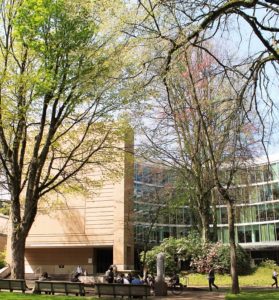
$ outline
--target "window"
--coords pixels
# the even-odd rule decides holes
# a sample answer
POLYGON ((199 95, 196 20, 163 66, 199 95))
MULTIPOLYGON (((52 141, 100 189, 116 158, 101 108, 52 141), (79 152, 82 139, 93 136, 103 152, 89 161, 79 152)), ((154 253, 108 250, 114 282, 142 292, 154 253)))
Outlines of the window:
POLYGON ((266 208, 264 203, 263 205, 259 205, 258 208, 258 221, 266 221, 267 217, 266 219, 266 208))
POLYGON ((245 229, 245 237, 246 243, 248 243, 252 242, 252 231, 251 226, 246 226, 245 229))
POLYGON ((238 243, 245 243, 245 231, 244 226, 239 226, 238 228, 237 226, 238 241, 238 243))
POLYGON ((274 203, 274 207, 275 219, 278 220, 279 220, 279 201, 278 203, 274 203))
POLYGON ((266 212, 267 216, 267 220, 274 220, 274 211, 273 204, 267 204, 266 207, 267 208, 266 212))
POLYGON ((269 232, 268 225, 260 225, 260 230, 261 242, 269 241, 269 232))
POLYGON ((223 228, 222 230, 223 234, 223 243, 229 243, 229 233, 228 228, 224 227, 223 228))
POLYGON ((273 200, 279 200, 279 183, 277 182, 278 183, 273 183, 272 186, 272 196, 273 200))
POLYGON ((259 225, 253 225, 252 228, 252 242, 259 242, 260 240, 259 225))
POLYGON ((275 163, 271 165, 271 169, 273 180, 278 180, 279 178, 279 163, 275 163))
POLYGON ((275 237, 275 225, 273 224, 268 224, 269 232, 269 239, 270 241, 274 241, 276 240, 275 237))
POLYGON ((252 206, 250 207, 251 213, 251 221, 254 222, 257 220, 257 206, 252 206))
POLYGON ((226 224, 228 223, 227 210, 226 208, 222 207, 221 210, 221 222, 222 224, 226 224))

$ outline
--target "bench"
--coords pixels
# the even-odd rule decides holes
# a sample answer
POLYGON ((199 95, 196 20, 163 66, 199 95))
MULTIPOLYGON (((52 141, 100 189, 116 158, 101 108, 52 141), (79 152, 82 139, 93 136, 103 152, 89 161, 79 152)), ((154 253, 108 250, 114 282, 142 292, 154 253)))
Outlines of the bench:
POLYGON ((35 284, 34 293, 40 294, 43 292, 47 294, 50 294, 54 295, 56 293, 62 293, 68 295, 68 294, 72 294, 83 296, 85 295, 85 292, 83 283, 79 282, 58 281, 35 281, 35 284))
POLYGON ((0 279, 0 290, 8 290, 11 292, 13 292, 15 290, 21 290, 23 294, 25 292, 27 288, 26 283, 24 279, 0 279))
POLYGON ((99 298, 101 295, 109 295, 114 297, 119 296, 123 297, 124 296, 128 296, 129 298, 134 297, 140 297, 144 296, 146 299, 148 295, 149 297, 150 295, 150 286, 145 284, 141 285, 127 284, 119 284, 115 283, 111 284, 100 283, 96 283, 95 286, 96 290, 96 294, 97 294, 99 298))

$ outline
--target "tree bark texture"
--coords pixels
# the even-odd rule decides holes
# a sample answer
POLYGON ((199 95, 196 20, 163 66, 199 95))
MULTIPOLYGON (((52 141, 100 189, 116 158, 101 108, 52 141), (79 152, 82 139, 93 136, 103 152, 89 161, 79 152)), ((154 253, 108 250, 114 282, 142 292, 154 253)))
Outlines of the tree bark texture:
POLYGON ((234 217, 234 205, 231 201, 227 201, 228 220, 229 234, 230 250, 231 268, 232 288, 232 292, 233 294, 237 294, 240 292, 239 285, 237 267, 237 262, 236 247, 235 238, 234 217))
MULTIPOLYGON (((25 242, 26 238, 22 235, 24 234, 19 234, 17 230, 13 228, 13 232, 11 238, 11 256, 12 260, 11 269, 11 277, 15 279, 24 279, 25 273, 25 263, 24 259, 25 253, 25 242)), ((14 223, 13 226, 14 228, 14 223)))

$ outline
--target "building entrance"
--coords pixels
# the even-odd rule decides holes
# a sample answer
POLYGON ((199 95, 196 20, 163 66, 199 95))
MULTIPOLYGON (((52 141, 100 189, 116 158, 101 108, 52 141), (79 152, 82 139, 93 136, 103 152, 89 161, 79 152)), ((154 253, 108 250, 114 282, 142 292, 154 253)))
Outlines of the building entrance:
POLYGON ((109 266, 113 264, 113 248, 95 248, 96 266, 96 272, 99 273, 105 273, 105 272, 109 267, 109 266))

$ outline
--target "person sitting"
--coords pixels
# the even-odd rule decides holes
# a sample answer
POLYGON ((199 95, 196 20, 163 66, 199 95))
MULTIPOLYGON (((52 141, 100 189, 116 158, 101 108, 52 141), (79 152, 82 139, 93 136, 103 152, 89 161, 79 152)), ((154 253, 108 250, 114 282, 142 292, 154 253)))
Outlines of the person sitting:
POLYGON ((151 287, 152 291, 154 289, 155 279, 153 275, 154 274, 150 274, 147 276, 146 283, 151 287))
POLYGON ((113 283, 114 281, 114 275, 113 268, 112 266, 106 271, 105 275, 105 279, 107 283, 113 283))
POLYGON ((115 279, 115 282, 120 284, 124 284, 123 283, 124 274, 122 273, 118 273, 115 279))
MULTIPOLYGON (((45 281, 50 280, 50 277, 49 277, 47 272, 43 272, 38 279, 38 281, 45 281)), ((40 293, 36 290, 35 285, 32 289, 31 293, 36 294, 40 293)), ((47 292, 46 290, 45 294, 51 294, 51 292, 47 292)))
POLYGON ((79 264, 76 269, 76 274, 79 274, 76 276, 79 276, 83 274, 83 271, 81 266, 79 264))
POLYGON ((45 281, 50 279, 47 272, 43 272, 39 278, 38 280, 41 281, 45 281))
POLYGON ((131 284, 140 285, 144 284, 143 283, 142 279, 141 281, 138 275, 136 275, 138 274, 134 275, 133 280, 132 278, 131 284))
POLYGON ((180 280, 179 275, 175 273, 175 275, 174 273, 170 280, 170 284, 173 285, 179 285, 180 284, 180 280))
POLYGON ((79 278, 80 274, 76 272, 71 280, 71 282, 80 282, 79 278))
POLYGON ((128 272, 127 279, 129 282, 130 284, 132 282, 133 278, 131 273, 129 273, 128 272))
POLYGON ((122 274, 123 276, 123 284, 130 284, 130 282, 128 278, 124 276, 124 274, 122 274))

